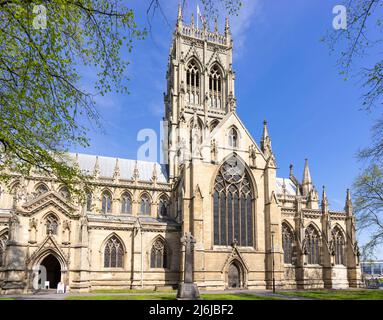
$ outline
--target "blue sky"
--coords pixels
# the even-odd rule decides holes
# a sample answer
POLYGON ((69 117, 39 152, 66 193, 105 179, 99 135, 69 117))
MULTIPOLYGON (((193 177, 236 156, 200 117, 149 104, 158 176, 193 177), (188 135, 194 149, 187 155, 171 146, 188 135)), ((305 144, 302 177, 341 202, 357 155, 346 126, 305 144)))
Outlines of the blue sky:
MULTIPOLYGON (((278 167, 278 177, 288 177, 290 163, 294 164, 295 176, 302 178, 304 159, 308 157, 313 181, 319 192, 325 184, 330 205, 334 209, 343 209, 346 193, 363 164, 358 162, 355 156, 358 149, 370 144, 370 128, 376 116, 360 110, 362 90, 357 79, 343 80, 336 65, 337 53, 331 55, 328 46, 319 40, 332 28, 333 13, 332 9, 340 0, 291 0, 287 1, 246 0, 238 17, 231 18, 231 24, 234 41, 234 68, 236 72, 236 84, 237 112, 252 135, 259 141, 262 131, 262 120, 267 120, 278 167)), ((163 115, 163 93, 166 88, 166 75, 167 60, 176 18, 178 0, 162 0, 167 22, 158 11, 153 19, 151 33, 146 40, 137 42, 129 57, 131 64, 128 69, 130 95, 111 94, 97 99, 97 107, 102 117, 105 132, 90 131, 91 147, 76 151, 108 156, 136 158, 137 149, 143 143, 136 140, 138 131, 144 128, 151 128, 159 132, 160 122, 163 115)), ((139 26, 148 26, 146 11, 149 1, 131 1, 139 26)), ((183 20, 190 21, 191 12, 195 10, 195 1, 187 1, 183 20)), ((91 80, 89 76, 82 81, 91 80)), ((223 22, 219 27, 223 31, 223 22)))

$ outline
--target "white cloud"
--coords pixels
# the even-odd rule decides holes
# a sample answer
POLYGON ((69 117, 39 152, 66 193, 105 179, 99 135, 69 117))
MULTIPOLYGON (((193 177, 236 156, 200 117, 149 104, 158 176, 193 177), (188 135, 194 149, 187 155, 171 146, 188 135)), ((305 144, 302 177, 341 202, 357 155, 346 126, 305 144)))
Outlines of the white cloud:
POLYGON ((241 54, 245 48, 246 41, 249 41, 247 32, 251 25, 255 19, 260 19, 261 17, 262 5, 261 0, 243 0, 243 4, 238 16, 231 18, 231 27, 232 35, 234 42, 235 54, 238 58, 241 54))

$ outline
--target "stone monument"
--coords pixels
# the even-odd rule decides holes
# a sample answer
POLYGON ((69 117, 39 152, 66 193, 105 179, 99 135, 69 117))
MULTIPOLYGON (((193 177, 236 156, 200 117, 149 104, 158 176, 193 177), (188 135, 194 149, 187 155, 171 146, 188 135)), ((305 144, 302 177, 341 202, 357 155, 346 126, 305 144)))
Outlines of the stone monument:
POLYGON ((193 281, 193 249, 195 240, 191 233, 187 233, 181 238, 181 242, 185 247, 184 273, 184 281, 179 284, 177 295, 177 300, 195 300, 200 299, 199 292, 197 285, 193 281))

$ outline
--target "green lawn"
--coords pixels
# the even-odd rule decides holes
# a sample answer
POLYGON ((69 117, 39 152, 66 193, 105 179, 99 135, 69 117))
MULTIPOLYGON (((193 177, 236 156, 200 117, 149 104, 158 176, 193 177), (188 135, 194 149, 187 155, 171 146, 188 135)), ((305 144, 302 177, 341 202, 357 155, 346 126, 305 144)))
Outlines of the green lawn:
MULTIPOLYGON (((176 300, 176 294, 156 294, 158 295, 150 294, 145 294, 143 295, 106 295, 84 296, 70 296, 66 297, 66 300, 176 300)), ((248 294, 202 294, 201 297, 204 300, 280 300, 277 298, 265 297, 248 294)))
POLYGON ((321 290, 299 291, 288 291, 276 292, 279 294, 287 296, 293 296, 311 298, 325 300, 383 300, 383 290, 374 290, 321 290))
POLYGON ((167 294, 151 295, 147 294, 149 295, 107 295, 85 296, 70 296, 66 297, 66 300, 175 300, 176 296, 175 294, 167 294))
POLYGON ((257 296, 257 295, 242 293, 244 294, 202 294, 201 297, 204 300, 282 300, 279 298, 271 297, 257 296))

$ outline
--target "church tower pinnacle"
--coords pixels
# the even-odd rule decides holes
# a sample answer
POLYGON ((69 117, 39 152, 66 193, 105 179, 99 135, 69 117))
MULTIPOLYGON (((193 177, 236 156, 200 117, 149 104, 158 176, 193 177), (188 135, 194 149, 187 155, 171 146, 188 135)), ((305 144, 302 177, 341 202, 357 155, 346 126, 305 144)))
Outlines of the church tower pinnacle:
POLYGON ((310 191, 311 191, 313 186, 310 172, 309 168, 308 159, 305 159, 305 163, 303 175, 302 186, 302 190, 303 196, 305 196, 309 195, 310 191))
MULTIPOLYGON (((167 73, 167 91, 164 95, 166 132, 168 133, 168 145, 169 177, 171 179, 176 176, 179 165, 175 159, 180 152, 177 150, 181 144, 190 144, 192 127, 201 131, 195 136, 205 137, 209 134, 211 126, 216 126, 229 112, 236 112, 236 103, 234 86, 235 76, 233 69, 233 45, 228 18, 225 24, 224 33, 220 32, 218 24, 215 25, 214 30, 210 30, 209 23, 204 20, 202 26, 194 22, 194 15, 189 24, 183 20, 185 13, 181 10, 183 6, 179 5, 176 26, 170 51, 167 73), (191 125, 195 121, 199 122, 191 125)), ((195 18, 199 19, 200 15, 195 18)))

